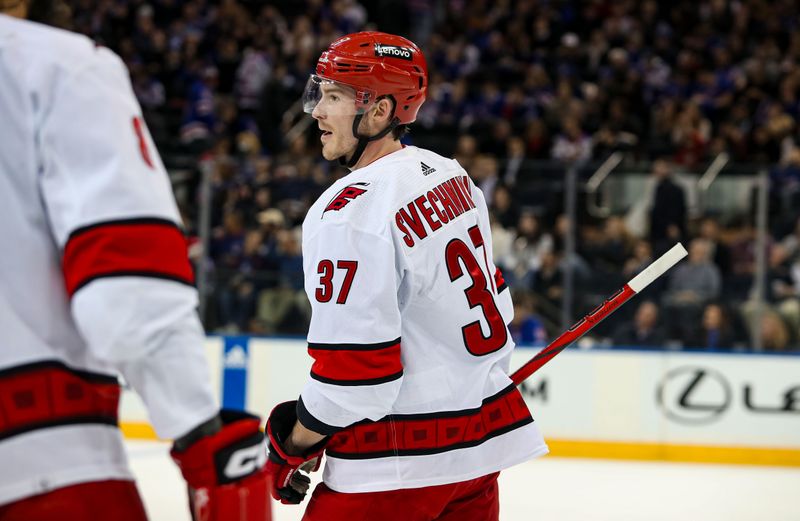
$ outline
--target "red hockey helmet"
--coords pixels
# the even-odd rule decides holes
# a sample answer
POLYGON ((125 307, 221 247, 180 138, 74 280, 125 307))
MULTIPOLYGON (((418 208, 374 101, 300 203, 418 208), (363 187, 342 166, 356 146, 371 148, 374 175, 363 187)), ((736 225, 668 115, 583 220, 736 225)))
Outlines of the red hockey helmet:
POLYGON ((315 73, 309 80, 304 97, 304 110, 310 114, 321 98, 320 84, 331 82, 343 84, 355 90, 355 114, 361 114, 378 99, 389 95, 394 99, 396 124, 407 124, 415 121, 419 108, 425 100, 428 83, 426 62, 422 51, 411 41, 403 37, 380 32, 361 32, 344 36, 334 41, 318 60, 315 73))

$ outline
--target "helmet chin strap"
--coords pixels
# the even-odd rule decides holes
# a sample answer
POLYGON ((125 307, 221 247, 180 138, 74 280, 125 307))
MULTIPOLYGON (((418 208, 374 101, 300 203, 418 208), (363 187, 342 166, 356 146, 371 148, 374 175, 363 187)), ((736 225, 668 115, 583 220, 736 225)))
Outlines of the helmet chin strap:
POLYGON ((345 155, 338 158, 339 164, 350 169, 358 162, 369 143, 382 138, 394 129, 399 123, 399 118, 394 118, 386 128, 374 136, 364 136, 358 133, 358 127, 363 115, 358 115, 354 118, 353 127, 353 135, 359 140, 353 154, 348 161, 345 155))
POLYGON ((358 142, 353 154, 348 161, 345 155, 338 158, 339 164, 350 169, 359 161, 369 143, 382 138, 398 126, 400 122, 398 118, 394 116, 394 99, 390 96, 387 97, 393 102, 392 116, 392 120, 386 128, 374 136, 365 136, 358 133, 358 128, 363 117, 363 113, 355 116, 353 121, 352 130, 353 136, 357 138, 358 142))

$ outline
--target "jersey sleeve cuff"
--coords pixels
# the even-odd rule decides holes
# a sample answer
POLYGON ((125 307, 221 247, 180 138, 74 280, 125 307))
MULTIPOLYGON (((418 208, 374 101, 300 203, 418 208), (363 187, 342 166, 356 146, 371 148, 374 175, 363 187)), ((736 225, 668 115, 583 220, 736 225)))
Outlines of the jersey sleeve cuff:
POLYGON ((296 410, 297 417, 301 424, 306 428, 317 433, 330 436, 343 429, 341 427, 331 426, 319 420, 310 413, 304 404, 302 397, 301 395, 298 399, 296 410))

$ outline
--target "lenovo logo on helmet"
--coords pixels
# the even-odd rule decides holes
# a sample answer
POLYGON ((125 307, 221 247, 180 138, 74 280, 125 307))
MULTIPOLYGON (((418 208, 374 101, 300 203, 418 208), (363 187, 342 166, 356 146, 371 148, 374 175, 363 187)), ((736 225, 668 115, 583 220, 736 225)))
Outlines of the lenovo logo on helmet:
POLYGON ((412 61, 412 50, 405 47, 375 43, 375 55, 379 57, 392 57, 412 61))

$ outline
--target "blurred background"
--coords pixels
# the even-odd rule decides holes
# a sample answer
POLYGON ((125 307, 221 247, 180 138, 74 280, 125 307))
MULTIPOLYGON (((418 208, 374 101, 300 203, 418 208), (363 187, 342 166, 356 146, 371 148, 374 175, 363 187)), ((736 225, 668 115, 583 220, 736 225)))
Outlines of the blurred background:
POLYGON ((690 258, 595 330, 583 345, 632 346, 655 349, 782 352, 800 349, 800 18, 794 0, 643 0, 374 0, 70 0, 65 24, 117 52, 130 69, 134 89, 170 175, 190 238, 205 324, 209 332, 304 336, 311 311, 303 291, 300 226, 308 207, 323 190, 347 171, 321 158, 316 126, 297 101, 320 53, 336 37, 355 31, 376 29, 408 36, 424 50, 431 70, 429 96, 405 142, 457 158, 491 203, 495 260, 513 291, 517 315, 511 328, 519 344, 543 345, 592 309, 678 240, 688 246, 690 258))

